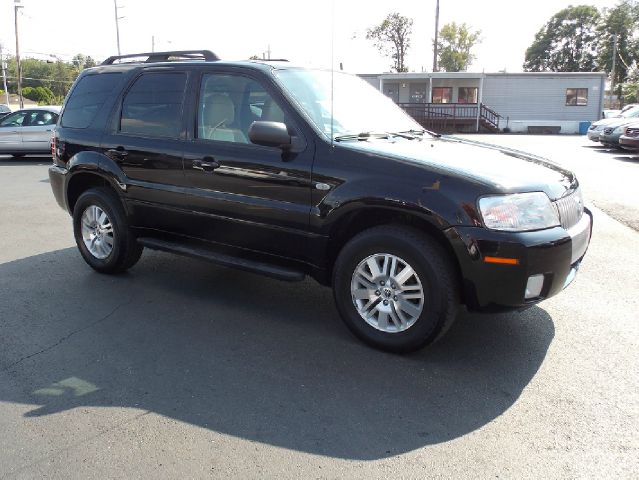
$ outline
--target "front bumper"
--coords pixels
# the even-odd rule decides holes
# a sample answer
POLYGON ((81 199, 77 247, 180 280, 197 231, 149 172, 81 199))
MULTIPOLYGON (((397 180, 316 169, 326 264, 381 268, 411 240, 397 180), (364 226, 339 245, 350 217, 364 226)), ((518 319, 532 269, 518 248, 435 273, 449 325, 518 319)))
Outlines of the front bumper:
POLYGON ((587 135, 588 139, 592 141, 597 142, 599 141, 599 136, 601 132, 601 130, 588 130, 587 135))
POLYGON ((611 145, 615 146, 619 144, 619 142, 620 134, 617 134, 613 133, 608 135, 604 134, 600 134, 599 136, 599 140, 602 144, 607 145, 611 145))
POLYGON ((619 138, 619 144, 622 148, 631 150, 635 150, 639 149, 639 137, 630 137, 623 135, 619 138))
POLYGON ((558 293, 571 283, 588 247, 592 231, 592 213, 586 208, 581 220, 569 230, 557 227, 540 231, 515 233, 493 231, 478 227, 453 227, 445 231, 459 262, 463 284, 463 299, 470 310, 487 311, 497 311, 523 308, 533 305, 558 293), (529 299, 525 298, 526 287, 530 276, 543 275, 543 285, 539 296, 529 299), (495 257, 517 259, 517 265, 488 263, 483 259, 487 257, 495 257))

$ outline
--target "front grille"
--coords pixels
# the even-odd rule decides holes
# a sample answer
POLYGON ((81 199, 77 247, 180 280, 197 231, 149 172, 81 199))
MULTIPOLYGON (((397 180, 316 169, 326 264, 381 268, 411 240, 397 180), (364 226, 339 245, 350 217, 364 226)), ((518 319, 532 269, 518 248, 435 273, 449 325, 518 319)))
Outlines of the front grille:
POLYGON ((639 137, 639 128, 627 128, 625 134, 626 136, 633 137, 639 137))
POLYGON ((558 213, 561 225, 564 229, 568 229, 577 224, 583 215, 584 210, 583 199, 580 188, 576 190, 576 191, 554 202, 556 208, 558 213))
POLYGON ((604 134, 607 135, 611 135, 614 129, 612 128, 607 128, 605 129, 604 130, 604 134))

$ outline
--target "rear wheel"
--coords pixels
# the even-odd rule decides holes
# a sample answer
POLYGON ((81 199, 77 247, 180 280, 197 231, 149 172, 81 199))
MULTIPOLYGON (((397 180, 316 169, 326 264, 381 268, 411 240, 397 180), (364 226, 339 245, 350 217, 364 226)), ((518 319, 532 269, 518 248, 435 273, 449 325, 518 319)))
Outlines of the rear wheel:
POLYGON ((407 352, 419 349, 441 337, 455 319, 458 305, 458 289, 454 270, 447 253, 438 243, 415 229, 399 226, 381 226, 362 232, 346 244, 340 253, 335 265, 333 284, 335 300, 343 320, 353 333, 368 344, 384 350, 396 352, 407 352))
POLYGON ((140 258, 143 248, 138 244, 127 223, 125 212, 119 199, 115 193, 107 188, 98 187, 89 189, 80 196, 75 205, 73 213, 74 236, 78 247, 85 261, 94 269, 103 273, 116 273, 124 271, 133 266, 140 258))

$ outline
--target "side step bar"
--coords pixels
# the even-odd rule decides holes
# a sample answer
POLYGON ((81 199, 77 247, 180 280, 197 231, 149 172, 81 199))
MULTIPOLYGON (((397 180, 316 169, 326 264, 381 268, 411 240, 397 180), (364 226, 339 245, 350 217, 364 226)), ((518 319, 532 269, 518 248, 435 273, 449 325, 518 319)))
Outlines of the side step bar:
POLYGON ((185 256, 206 260, 219 265, 238 269, 264 275, 273 278, 286 281, 302 281, 306 275, 302 272, 274 265, 219 253, 213 251, 202 247, 193 246, 175 242, 148 237, 138 237, 137 242, 143 246, 150 249, 168 252, 185 256))

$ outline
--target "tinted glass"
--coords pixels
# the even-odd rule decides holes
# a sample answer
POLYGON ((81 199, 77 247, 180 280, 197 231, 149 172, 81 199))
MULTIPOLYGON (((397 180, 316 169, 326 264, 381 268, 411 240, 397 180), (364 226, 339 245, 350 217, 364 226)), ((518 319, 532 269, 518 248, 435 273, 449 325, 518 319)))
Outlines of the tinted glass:
POLYGON ((8 115, 0 120, 0 127, 9 127, 22 126, 23 123, 28 112, 22 111, 23 112, 18 112, 8 115))
POLYGON ((283 111, 261 85, 252 79, 243 76, 215 74, 205 74, 202 80, 199 100, 197 137, 202 139, 233 142, 238 143, 249 143, 248 131, 253 121, 264 120, 288 123, 283 111))
POLYGON ((31 111, 28 115, 23 123, 23 126, 46 126, 55 124, 57 120, 58 115, 53 112, 45 111, 31 111))
POLYGON ((588 88, 570 88, 566 90, 566 106, 584 106, 588 104, 588 88))
POLYGON ((120 131, 129 134, 156 137, 167 137, 174 138, 179 136, 181 128, 182 107, 186 82, 186 73, 148 73, 139 77, 126 95, 123 102, 120 126, 120 131))
POLYGON ((108 73, 88 75, 82 78, 73 90, 70 97, 67 101, 64 110, 61 123, 62 126, 72 128, 86 128, 92 123, 98 112, 108 97, 118 84, 122 74, 113 72, 115 73, 108 73))

